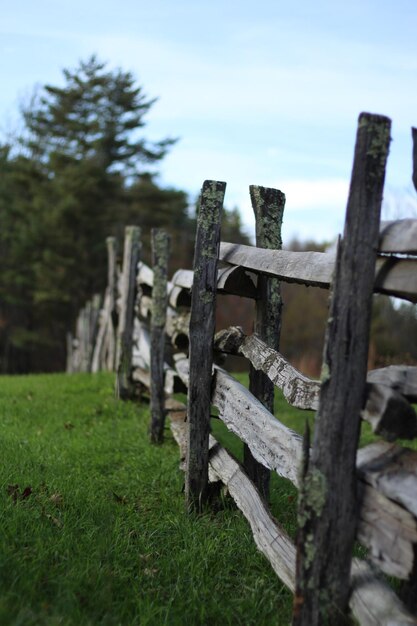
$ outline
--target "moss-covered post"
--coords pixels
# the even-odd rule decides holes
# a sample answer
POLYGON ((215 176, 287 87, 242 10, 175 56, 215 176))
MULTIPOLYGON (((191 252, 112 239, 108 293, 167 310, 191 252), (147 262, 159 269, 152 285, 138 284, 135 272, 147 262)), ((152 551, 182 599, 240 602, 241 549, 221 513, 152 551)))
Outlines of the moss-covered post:
POLYGON ((213 342, 214 338, 218 256, 220 240, 221 217, 226 183, 214 181, 205 181, 202 189, 197 218, 197 227, 193 268, 194 272, 190 321, 190 356, 187 427, 187 447, 185 489, 188 509, 200 511, 208 498, 208 463, 213 351, 213 342))
POLYGON ((126 226, 125 233, 123 263, 120 298, 121 297, 119 321, 117 333, 116 367, 116 395, 124 400, 131 395, 131 373, 132 351, 134 319, 134 308, 136 292, 136 275, 140 252, 140 228, 136 226, 126 226))
POLYGON ((107 323, 107 336, 106 340, 107 348, 106 369, 110 371, 115 371, 116 343, 116 339, 118 322, 118 318, 116 306, 118 285, 117 284, 117 242, 115 237, 108 237, 106 240, 108 264, 108 281, 109 307, 110 318, 107 323))
POLYGON ((293 626, 337 626, 348 623, 347 618, 352 550, 355 537, 358 507, 357 498, 356 456, 360 430, 360 413, 364 403, 373 290, 379 235, 379 224, 386 165, 390 139, 390 119, 362 112, 359 118, 354 158, 343 238, 339 244, 324 352, 322 383, 319 408, 316 418, 311 458, 306 457, 300 494, 296 589, 293 626))
MULTIPOLYGON (((256 222, 256 246, 260 248, 275 249, 282 249, 281 229, 286 196, 279 190, 257 186, 250 186, 250 195, 256 222)), ((258 297, 256 304, 254 331, 269 347, 278 350, 281 325, 282 304, 280 290, 279 280, 275 278, 259 275, 258 280, 258 297)), ((250 390, 272 414, 274 410, 274 385, 262 371, 255 369, 251 364, 250 369, 250 390)), ((270 471, 257 461, 253 457, 248 446, 244 444, 244 464, 246 472, 255 484, 266 501, 269 496, 269 489, 270 471)))
POLYGON ((163 229, 152 229, 152 252, 153 274, 151 323, 151 352, 150 356, 151 382, 151 416, 150 435, 152 443, 162 443, 163 435, 165 420, 164 368, 165 325, 166 321, 169 243, 169 237, 163 229))

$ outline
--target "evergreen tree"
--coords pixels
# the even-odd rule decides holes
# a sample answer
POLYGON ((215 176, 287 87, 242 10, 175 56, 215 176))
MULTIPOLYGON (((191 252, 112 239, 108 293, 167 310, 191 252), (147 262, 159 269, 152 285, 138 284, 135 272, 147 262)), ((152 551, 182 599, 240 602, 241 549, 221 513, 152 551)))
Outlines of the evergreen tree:
POLYGON ((3 264, 0 280, 0 358, 3 370, 18 371, 63 368, 65 352, 65 333, 73 324, 78 310, 93 293, 104 289, 106 277, 106 236, 122 233, 128 221, 141 224, 147 211, 153 212, 163 196, 165 216, 171 224, 175 213, 182 221, 188 204, 184 193, 171 190, 165 192, 153 184, 153 206, 137 204, 138 193, 152 177, 148 170, 163 157, 174 140, 168 139, 152 143, 141 136, 145 116, 155 101, 146 97, 129 72, 108 70, 94 56, 73 70, 64 70, 64 87, 47 85, 23 110, 24 131, 15 146, 3 146, 0 152, 0 254, 3 264))

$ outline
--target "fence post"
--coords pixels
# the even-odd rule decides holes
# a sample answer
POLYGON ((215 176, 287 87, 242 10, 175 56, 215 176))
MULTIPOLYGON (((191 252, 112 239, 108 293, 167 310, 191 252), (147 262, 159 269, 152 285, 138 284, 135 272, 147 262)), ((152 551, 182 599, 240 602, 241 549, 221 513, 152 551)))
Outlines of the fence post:
POLYGON ((118 292, 117 275, 117 241, 115 237, 107 237, 106 240, 108 263, 108 281, 109 303, 110 319, 108 320, 107 333, 107 368, 110 372, 115 370, 116 346, 116 339, 118 320, 116 305, 118 292))
POLYGON ((74 372, 74 365, 73 342, 73 337, 71 332, 67 332, 66 335, 66 373, 70 374, 74 372))
MULTIPOLYGON (((281 229, 286 196, 279 190, 252 185, 249 189, 256 222, 256 246, 260 248, 277 249, 282 249, 281 229)), ((256 304, 254 331, 269 347, 278 350, 281 325, 282 304, 279 279, 260 275, 258 275, 258 294, 256 304)), ((270 470, 255 460, 248 446, 244 443, 244 466, 247 474, 257 487, 264 499, 268 501, 269 493, 270 470)), ((250 390, 272 414, 274 411, 274 385, 262 371, 255 369, 251 364, 250 369, 250 390)))
POLYGON ((165 420, 164 366, 165 329, 167 302, 167 282, 169 247, 169 238, 165 230, 154 228, 152 232, 152 253, 153 275, 152 302, 151 327, 151 361, 150 365, 151 373, 151 415, 150 436, 153 443, 162 443, 165 420))
POLYGON ((132 350, 134 319, 134 309, 136 289, 136 274, 140 251, 140 228, 136 226, 126 226, 125 231, 122 277, 121 286, 121 299, 119 321, 117 335, 117 340, 116 361, 117 365, 116 384, 116 395, 123 399, 129 397, 131 390, 131 372, 132 350))
POLYGON ((357 499, 356 457, 360 428, 360 413, 364 402, 372 299, 379 234, 379 221, 390 136, 390 120, 386 117, 362 113, 359 118, 354 158, 343 239, 339 246, 324 352, 319 410, 316 417, 313 446, 310 458, 305 459, 303 477, 300 495, 296 593, 294 601, 293 626, 338 626, 346 623, 346 614, 350 588, 351 559, 356 530, 358 506, 357 499))
POLYGON ((97 337, 99 329, 99 325, 101 306, 101 298, 100 294, 95 294, 91 300, 91 306, 89 316, 88 348, 88 372, 94 372, 93 368, 94 354, 97 337))
POLYGON ((188 509, 200 511, 208 498, 208 462, 213 353, 213 343, 215 328, 215 315, 218 255, 220 240, 221 216, 226 183, 214 181, 204 181, 197 218, 197 228, 193 268, 194 272, 190 321, 190 356, 187 425, 187 447, 185 489, 188 509))

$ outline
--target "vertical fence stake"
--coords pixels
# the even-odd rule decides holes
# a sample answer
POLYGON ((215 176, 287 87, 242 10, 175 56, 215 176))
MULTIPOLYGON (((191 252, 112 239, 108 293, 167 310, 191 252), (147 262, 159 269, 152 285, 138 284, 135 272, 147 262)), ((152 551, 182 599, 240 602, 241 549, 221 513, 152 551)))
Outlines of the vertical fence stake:
POLYGON ((66 373, 73 373, 74 369, 74 360, 73 341, 73 337, 71 332, 67 332, 66 335, 66 373))
MULTIPOLYGON (((285 195, 279 190, 252 185, 249 189, 256 222, 256 246, 260 248, 277 249, 282 249, 281 227, 285 202, 285 195)), ((256 304, 254 331, 269 347, 278 350, 281 325, 281 319, 282 305, 279 280, 275 278, 258 275, 258 297, 256 304)), ((255 460, 248 446, 244 443, 244 466, 247 474, 257 487, 264 499, 268 501, 269 493, 270 470, 255 460)), ((272 414, 274 411, 274 385, 262 371, 255 369, 251 364, 250 369, 250 390, 272 414)))
POLYGON ((190 358, 187 425, 187 448, 185 488, 188 509, 201 510, 208 497, 208 445, 209 439, 213 352, 213 343, 215 328, 215 316, 218 254, 220 239, 221 216, 226 183, 214 181, 205 181, 203 185, 197 219, 197 228, 193 268, 194 272, 190 322, 190 358))
POLYGON ((358 505, 357 500, 356 455, 360 431, 360 415, 364 399, 374 278, 379 235, 379 224, 386 165, 390 138, 390 120, 386 117, 362 113, 359 118, 354 158, 343 239, 339 245, 324 353, 320 402, 316 418, 312 453, 305 463, 305 471, 300 492, 296 593, 294 601, 293 626, 337 626, 347 623, 346 613, 350 589, 350 575, 352 552, 355 537, 358 505))
POLYGON ((152 252, 153 274, 151 332, 151 361, 150 365, 151 373, 151 418, 150 433, 151 441, 155 443, 162 443, 165 420, 164 366, 165 326, 166 322, 168 269, 169 243, 169 237, 163 229, 152 229, 152 252))
POLYGON ((134 321, 134 309, 136 289, 136 275, 140 252, 140 228, 136 226, 126 226, 125 231, 122 277, 121 288, 121 300, 119 321, 117 335, 117 340, 116 361, 117 365, 116 384, 116 395, 121 398, 127 398, 131 393, 131 376, 132 344, 134 321))
POLYGON ((106 369, 110 371, 115 371, 116 345, 116 340, 118 321, 116 306, 118 285, 117 282, 117 242, 115 237, 108 237, 106 239, 108 263, 108 283, 109 303, 110 319, 108 320, 107 331, 107 356, 106 369))

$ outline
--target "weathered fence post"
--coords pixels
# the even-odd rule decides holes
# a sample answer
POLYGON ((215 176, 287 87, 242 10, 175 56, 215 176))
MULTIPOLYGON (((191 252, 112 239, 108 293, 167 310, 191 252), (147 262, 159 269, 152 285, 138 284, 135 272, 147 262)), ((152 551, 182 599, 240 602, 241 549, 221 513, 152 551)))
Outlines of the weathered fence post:
POLYGON ((169 248, 169 237, 163 229, 152 229, 152 253, 153 275, 151 326, 151 419, 150 434, 152 443, 162 443, 165 420, 164 366, 165 329, 167 302, 167 279, 169 248))
POLYGON ((85 373, 89 371, 89 353, 90 331, 91 304, 91 300, 88 300, 84 308, 82 309, 80 318, 81 322, 80 326, 81 330, 80 339, 80 371, 85 373))
MULTIPOLYGON (((281 229, 285 202, 285 195, 279 190, 257 186, 250 186, 250 194, 256 222, 256 246, 259 248, 282 249, 281 229)), ((281 319, 282 305, 279 280, 275 278, 258 275, 258 297, 256 304, 254 331, 269 347, 278 350, 281 325, 281 319)), ((274 385, 262 371, 255 369, 251 364, 250 369, 250 390, 270 412, 274 413, 274 385)), ((266 501, 269 496, 270 471, 254 459, 249 447, 244 444, 244 466, 246 471, 266 501)))
POLYGON ((121 286, 121 299, 119 321, 117 335, 117 342, 116 361, 117 365, 116 386, 116 393, 118 397, 123 398, 129 397, 131 390, 131 370, 134 317, 134 309, 136 289, 136 274, 140 251, 140 228, 136 226, 126 226, 125 231, 122 277, 121 286))
POLYGON ((99 330, 100 319, 101 305, 101 298, 100 294, 96 294, 92 297, 91 304, 88 322, 89 326, 88 337, 88 372, 94 372, 93 368, 94 354, 96 342, 99 330))
POLYGON ((66 335, 66 373, 70 374, 74 372, 74 360, 73 341, 73 337, 71 332, 67 332, 66 335))
POLYGON ((201 510, 208 497, 208 459, 213 353, 213 341, 214 337, 218 255, 220 239, 221 216, 226 183, 214 181, 205 181, 202 189, 197 219, 197 228, 193 268, 194 272, 190 322, 190 357, 187 428, 187 452, 185 486, 187 505, 189 509, 201 510))
POLYGON ((107 337, 106 341, 107 347, 107 353, 106 366, 109 371, 115 371, 116 347, 116 342, 118 319, 116 305, 118 293, 117 274, 117 241, 115 237, 107 237, 106 239, 108 262, 108 282, 109 304, 110 317, 107 329, 107 337))
POLYGON ((372 299, 379 234, 379 221, 390 136, 390 120, 386 117, 362 113, 359 118, 355 151, 343 238, 339 245, 324 353, 319 410, 316 417, 313 445, 310 459, 306 459, 300 495, 296 595, 294 601, 293 626, 336 626, 346 623, 346 614, 350 588, 351 561, 357 521, 357 485, 355 461, 360 430, 360 413, 364 403, 372 299))

